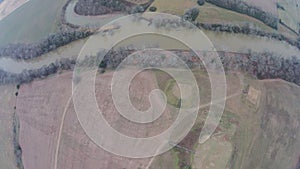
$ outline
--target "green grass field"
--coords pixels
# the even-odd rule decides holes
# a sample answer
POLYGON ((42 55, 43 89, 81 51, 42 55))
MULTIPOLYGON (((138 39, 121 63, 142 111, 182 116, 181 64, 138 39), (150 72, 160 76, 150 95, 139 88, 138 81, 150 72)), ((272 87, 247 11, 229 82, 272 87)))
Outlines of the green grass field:
POLYGON ((300 12, 300 2, 298 1, 299 2, 292 0, 288 0, 284 1, 280 1, 278 2, 280 6, 281 6, 285 9, 284 10, 280 9, 278 9, 279 19, 280 17, 281 21, 296 32, 298 32, 300 28, 299 23, 300 25, 300 16, 299 18, 300 12))
POLYGON ((199 7, 200 11, 200 13, 197 19, 197 21, 205 23, 228 23, 236 25, 243 25, 246 23, 251 23, 255 26, 263 30, 268 31, 273 31, 273 29, 266 25, 262 22, 254 18, 235 12, 225 9, 224 9, 208 3, 205 3, 203 6, 199 7))
POLYGON ((176 15, 180 16, 183 15, 183 14, 186 8, 187 9, 193 7, 195 4, 196 6, 196 0, 171 0, 173 1, 167 0, 155 0, 152 4, 151 6, 153 6, 157 7, 157 12, 162 12, 176 15))
POLYGON ((157 12, 161 12, 168 13, 180 16, 183 15, 184 11, 189 8, 194 7, 194 6, 199 8, 200 10, 199 17, 198 15, 197 21, 204 23, 225 23, 238 25, 242 25, 246 23, 246 22, 251 23, 255 26, 256 26, 263 30, 270 31, 274 31, 270 27, 266 25, 262 22, 254 18, 235 12, 225 9, 216 6, 208 3, 206 3, 202 6, 199 6, 196 1, 197 0, 173 0, 171 4, 170 1, 166 0, 155 0, 151 6, 153 6, 157 7, 157 12))

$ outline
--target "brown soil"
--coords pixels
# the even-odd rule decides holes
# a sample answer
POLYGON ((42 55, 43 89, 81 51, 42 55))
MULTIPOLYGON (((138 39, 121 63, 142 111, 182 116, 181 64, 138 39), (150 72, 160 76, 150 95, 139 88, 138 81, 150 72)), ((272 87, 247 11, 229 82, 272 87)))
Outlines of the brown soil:
MULTIPOLYGON (((19 92, 17 107, 17 113, 20 119, 20 142, 23 152, 23 163, 25 168, 36 169, 44 168, 67 169, 71 168, 86 169, 93 168, 101 166, 101 169, 120 168, 145 168, 150 159, 130 159, 117 156, 106 151, 93 143, 87 136, 77 120, 72 101, 70 103, 72 73, 69 72, 42 80, 38 80, 31 83, 22 85, 19 92), (57 156, 57 163, 55 162, 57 156)), ((96 97, 98 102, 99 108, 105 110, 103 113, 109 124, 122 133, 131 136, 138 136, 138 137, 155 135, 168 128, 173 121, 174 112, 167 109, 159 119, 150 124, 138 125, 123 118, 116 110, 110 98, 110 83, 113 73, 109 72, 99 75, 96 79, 96 97)), ((155 79, 153 74, 148 72, 143 72, 137 76, 132 82, 132 88, 130 91, 132 102, 137 108, 143 110, 149 107, 148 94, 153 88, 157 88, 155 79)))
MULTIPOLYGON (((68 72, 45 79, 22 85, 19 91, 16 111, 20 121, 20 143, 23 153, 22 159, 25 168, 35 169, 46 168, 62 169, 103 168, 145 168, 151 159, 132 159, 120 157, 105 151, 93 143, 87 136, 77 120, 73 105, 70 101, 72 72, 68 72)), ((230 123, 237 124, 236 134, 232 137, 228 135, 222 135, 222 141, 229 142, 233 145, 233 152, 229 164, 234 168, 286 168, 283 166, 294 167, 298 162, 299 154, 296 150, 300 146, 299 137, 299 105, 300 91, 298 86, 279 80, 269 80, 259 81, 250 79, 243 81, 261 91, 258 108, 254 108, 248 105, 241 93, 243 86, 236 75, 228 75, 228 95, 238 94, 234 97, 229 98, 226 103, 226 109, 238 117, 239 121, 229 119, 230 123)), ((176 110, 168 107, 160 118, 151 124, 139 125, 128 121, 118 114, 111 100, 110 87, 110 82, 113 72, 109 72, 96 76, 96 96, 99 108, 105 110, 103 113, 109 124, 122 133, 131 136, 152 136, 166 129, 173 121, 176 116, 176 110)), ((1 162, 7 168, 14 168, 13 151, 10 147, 12 136, 9 134, 12 116, 9 112, 13 111, 14 95, 15 86, 0 86, 1 103, 0 116, 0 125, 4 124, 4 130, 0 130, 0 136, 4 138, 0 145, 0 150, 4 151, 6 164, 1 162)), ((161 80, 168 77, 156 76, 151 72, 146 71, 138 75, 132 82, 130 93, 130 98, 133 104, 137 109, 144 110, 149 107, 148 95, 150 91, 161 85, 161 80)), ((171 169, 176 167, 176 156, 180 167, 191 165, 192 152, 177 147, 172 150, 156 157, 150 168, 164 168, 164 161, 171 169)), ((180 142, 179 146, 193 150, 197 144, 202 124, 198 119, 196 124, 191 132, 180 142)), ((201 80, 207 77, 198 75, 197 79, 201 84, 203 97, 209 94, 204 90, 208 85, 201 80)), ((225 130, 221 127, 216 131, 221 133, 225 130)))
MULTIPOLYGON (((151 123, 147 123, 142 125, 128 120, 123 117, 116 109, 113 104, 110 88, 111 80, 113 72, 108 72, 97 77, 96 83, 96 97, 98 102, 99 108, 102 112, 104 117, 113 128, 122 133, 129 136, 136 137, 147 137, 154 136, 166 130, 173 122, 177 116, 177 113, 167 108, 160 117, 160 118, 151 123)), ((137 109, 142 110, 147 110, 150 105, 148 98, 150 92, 154 89, 158 89, 154 75, 151 72, 147 71, 139 74, 132 80, 130 87, 130 98, 132 103, 137 109)))
POLYGON ((258 102, 261 92, 258 90, 252 87, 250 87, 248 93, 247 98, 252 104, 256 105, 258 102))
POLYGON ((67 73, 43 80, 35 81, 32 83, 21 86, 18 97, 17 104, 17 109, 16 111, 19 117, 20 125, 20 133, 19 137, 21 146, 23 151, 23 163, 25 169, 29 168, 33 169, 46 168, 54 168, 55 151, 57 144, 57 139, 59 132, 59 127, 61 122, 62 114, 66 105, 67 101, 71 95, 71 73, 67 73))
POLYGON ((0 139, 0 160, 1 168, 5 168, 17 169, 15 159, 13 140, 13 116, 15 103, 16 99, 15 98, 16 86, 14 85, 6 85, 4 86, 0 86, 0 139))

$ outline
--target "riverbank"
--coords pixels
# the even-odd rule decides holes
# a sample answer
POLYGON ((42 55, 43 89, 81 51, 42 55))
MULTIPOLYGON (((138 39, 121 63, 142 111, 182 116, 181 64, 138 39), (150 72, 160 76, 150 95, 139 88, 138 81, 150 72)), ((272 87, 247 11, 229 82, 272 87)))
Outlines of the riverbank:
MULTIPOLYGON (((219 25, 214 25, 210 26, 204 25, 197 25, 210 31, 203 31, 218 51, 229 53, 248 54, 251 52, 260 54, 268 59, 271 58, 276 57, 276 59, 282 59, 289 62, 293 59, 297 60, 300 58, 299 53, 299 49, 283 40, 277 40, 282 38, 276 38, 269 37, 264 37, 265 35, 258 36, 250 30, 246 30, 246 28, 241 28, 219 25)), ((49 45, 43 45, 46 47, 41 47, 42 51, 38 50, 40 52, 34 52, 38 43, 36 44, 19 45, 13 45, 3 51, 1 55, 10 57, 8 53, 17 53, 17 56, 12 55, 12 59, 28 59, 32 61, 27 62, 23 62, 27 70, 23 71, 18 70, 17 72, 9 70, 12 67, 23 67, 18 65, 21 63, 14 64, 13 60, 9 61, 10 65, 1 73, 5 74, 1 77, 8 83, 12 80, 8 80, 10 76, 17 77, 13 82, 17 81, 24 82, 30 81, 35 78, 45 77, 60 68, 60 63, 62 60, 56 59, 46 63, 42 61, 34 61, 36 66, 31 65, 33 58, 38 58, 43 54, 47 53, 63 45, 68 46, 67 44, 78 39, 85 38, 90 35, 77 37, 77 33, 74 33, 76 39, 63 36, 58 36, 58 38, 50 38, 56 41, 60 39, 67 40, 66 42, 56 44, 56 43, 49 45), (22 51, 26 51, 28 55, 24 55, 22 51), (25 76, 29 78, 29 80, 25 80, 25 76), (48 67, 50 65, 53 67, 48 67)), ((74 8, 76 1, 70 1, 65 6, 64 11, 66 19, 65 21, 69 22, 71 18, 76 18, 79 22, 75 23, 80 27, 89 27, 88 22, 96 28, 114 19, 110 16, 100 16, 96 17, 75 15, 74 8), (90 23, 96 20, 96 23, 92 24, 90 23)), ((167 21, 163 20, 149 20, 149 25, 160 27, 167 26, 173 23, 172 19, 167 21)), ((281 77, 284 75, 273 75, 276 71, 271 73, 270 75, 262 70, 259 74, 255 71, 254 75, 263 78, 272 78, 281 77)), ((171 42, 148 37, 146 41, 159 45, 159 47, 165 46, 171 42)), ((67 64, 74 62, 75 57, 72 55, 64 58, 68 60, 67 64)), ((135 44, 142 44, 146 45, 145 39, 136 40, 135 44)), ((6 65, 7 60, 0 60, 0 65, 6 65)), ((120 27, 126 28, 129 25, 134 23, 126 23, 120 27)), ((298 83, 289 76, 286 80, 298 83)), ((116 35, 110 34, 112 35, 106 35, 112 38, 116 35)), ((262 56, 256 56, 252 59, 256 59, 262 56)), ((167 50, 173 50, 178 48, 170 48, 167 50)), ((49 43, 49 38, 44 41, 49 43)), ((83 45, 78 47, 79 51, 83 45)), ((104 38, 102 34, 99 38, 104 38)), ((131 29, 135 29, 134 25, 131 29)))
MULTIPOLYGON (((282 34, 273 32, 267 32, 263 30, 252 27, 248 25, 241 26, 237 25, 225 24, 220 24, 195 22, 194 24, 199 28, 203 30, 211 31, 216 32, 222 32, 229 33, 233 34, 233 36, 241 34, 243 35, 260 37, 273 39, 278 41, 282 41, 296 47, 300 50, 300 42, 290 38, 282 34)), ((76 14, 74 10, 77 1, 69 0, 65 6, 63 10, 64 16, 61 17, 62 22, 69 26, 74 27, 99 27, 103 26, 111 21, 115 20, 125 15, 115 13, 117 14, 112 14, 93 16, 85 16, 76 14)))

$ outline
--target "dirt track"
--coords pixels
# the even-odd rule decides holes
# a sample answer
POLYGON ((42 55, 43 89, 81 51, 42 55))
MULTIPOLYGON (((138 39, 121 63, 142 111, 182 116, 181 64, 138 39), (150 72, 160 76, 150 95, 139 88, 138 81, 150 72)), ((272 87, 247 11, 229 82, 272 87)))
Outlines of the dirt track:
MULTIPOLYGON (((40 80, 21 86, 19 93, 16 110, 20 120, 20 142, 23 152, 23 163, 25 168, 36 169, 44 168, 55 169, 84 168, 89 169, 98 166, 102 168, 151 168, 153 161, 157 166, 157 159, 166 157, 166 162, 174 157, 171 150, 168 155, 150 159, 132 159, 120 157, 105 151, 91 141, 86 135, 79 123, 75 113, 71 98, 71 81, 72 73, 68 72, 48 78, 44 80, 40 80)), ((237 168, 249 168, 257 166, 265 167, 276 159, 282 160, 284 165, 288 161, 283 159, 284 156, 295 157, 295 160, 289 161, 291 166, 297 164, 297 152, 293 151, 300 143, 296 141, 299 136, 295 133, 298 123, 294 120, 300 117, 297 114, 297 99, 299 99, 299 87, 282 81, 267 80, 261 81, 260 85, 265 85, 264 89, 257 86, 255 88, 262 90, 262 96, 263 101, 258 105, 260 110, 257 115, 255 112, 256 107, 248 107, 244 105, 242 96, 240 96, 242 85, 237 76, 228 75, 229 81, 228 97, 226 108, 240 117, 240 121, 235 124, 238 126, 236 140, 227 139, 239 149, 233 151, 237 160, 242 160, 234 166, 237 168), (267 162, 254 163, 253 161, 248 161, 249 158, 254 159, 253 154, 256 154, 268 160, 267 162), (267 154, 260 153, 258 146, 267 144, 267 154), (285 147, 283 142, 288 142, 292 149, 285 147), (268 135, 269 141, 264 139, 264 135, 268 135), (277 139, 280 144, 272 142, 277 139), (281 107, 284 111, 279 111, 279 107, 281 107), (273 132, 275 128, 277 132, 273 132)), ((148 125, 140 126, 124 119, 114 108, 110 98, 110 80, 112 77, 112 72, 107 72, 96 77, 96 96, 100 109, 106 110, 102 113, 110 125, 120 132, 127 135, 139 137, 146 136, 151 136, 161 132, 172 122, 174 114, 169 113, 174 109, 167 109, 160 119, 151 124, 151 130, 148 125)), ((139 75, 133 80, 130 94, 130 98, 136 108, 141 110, 145 110, 150 106, 147 97, 150 91, 156 87, 155 77, 150 72, 146 72, 139 75)), ((12 103, 13 101, 13 96, 7 96, 12 103)), ((210 104, 203 103, 202 108, 210 104)), ((9 91, 12 92, 15 87, 11 87, 9 91)), ((1 112, 1 114, 4 118, 5 113, 1 112)), ((249 82, 255 86, 255 82, 249 82)), ((9 153, 13 150, 5 150, 9 153)))
MULTIPOLYGON (((42 80, 35 81, 29 84, 22 85, 19 92, 17 107, 17 113, 20 118, 20 142, 23 152, 23 163, 25 168, 35 169, 46 168, 64 169, 69 168, 93 168, 96 166, 101 166, 101 168, 144 168, 148 163, 150 159, 130 159, 117 156, 107 152, 96 145, 88 138, 78 122, 71 99, 71 80, 72 74, 69 72, 42 80)), ((154 123, 142 126, 130 122, 117 113, 110 99, 110 95, 109 90, 112 73, 106 73, 97 77, 96 84, 96 95, 100 108, 105 109, 104 116, 109 123, 117 130, 125 134, 133 136, 150 136, 159 133, 167 127, 171 121, 173 116, 170 115, 170 111, 166 111, 162 116, 160 120, 155 121, 154 123), (148 130, 150 125, 155 127, 148 130)), ((134 105, 141 110, 145 110, 150 106, 147 97, 149 92, 156 87, 155 78, 150 73, 145 72, 133 79, 130 96, 134 105)))
POLYGON ((54 155, 58 133, 59 132, 60 120, 66 103, 71 94, 71 73, 67 73, 54 78, 54 77, 44 80, 36 81, 27 85, 22 85, 19 91, 17 106, 17 110, 16 110, 20 120, 20 142, 23 152, 23 163, 25 168, 53 168, 54 160, 54 155))

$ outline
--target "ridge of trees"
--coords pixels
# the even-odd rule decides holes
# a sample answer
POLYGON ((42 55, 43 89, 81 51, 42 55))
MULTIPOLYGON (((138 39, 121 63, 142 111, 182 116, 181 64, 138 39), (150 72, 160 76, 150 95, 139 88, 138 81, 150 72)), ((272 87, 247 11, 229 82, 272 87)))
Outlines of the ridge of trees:
MULTIPOLYGON (((298 40, 294 40, 287 37, 279 33, 271 32, 266 32, 257 28, 253 25, 249 23, 239 26, 240 25, 222 24, 216 24, 202 23, 195 21, 191 21, 195 26, 201 29, 217 32, 238 33, 242 34, 249 35, 264 37, 270 38, 281 41, 284 41, 291 45, 297 47, 300 51, 300 35, 298 35, 298 40)), ((192 24, 190 24, 181 20, 177 19, 169 19, 167 18, 163 19, 157 18, 159 19, 153 19, 148 22, 151 22, 149 23, 154 25, 158 28, 164 27, 165 28, 170 29, 174 28, 175 29, 181 26, 185 25, 189 27, 193 28, 192 24)), ((185 17, 184 15, 182 16, 183 20, 188 20, 189 17, 185 17)))
POLYGON ((93 31, 85 30, 73 30, 71 31, 63 31, 50 35, 46 38, 36 43, 26 44, 24 43, 10 44, 6 46, 2 47, 0 47, 0 57, 8 57, 14 59, 21 59, 26 60, 35 58, 56 49, 73 41, 85 38, 91 35, 93 31))
POLYGON ((263 52, 261 53, 249 51, 249 53, 245 54, 232 54, 224 52, 219 52, 219 55, 222 61, 223 65, 226 70, 234 69, 243 71, 248 73, 260 79, 273 79, 278 78, 300 85, 300 59, 295 56, 291 56, 287 57, 279 56, 271 52, 263 52))
POLYGON ((194 22, 198 16, 199 14, 199 9, 196 7, 192 7, 192 8, 185 10, 185 11, 182 17, 184 18, 182 19, 189 21, 194 22))
POLYGON ((246 2, 239 0, 205 0, 208 2, 220 7, 247 15, 255 18, 263 22, 267 25, 275 29, 277 29, 279 20, 278 17, 275 16, 270 13, 266 12, 259 8, 248 4, 246 2))
MULTIPOLYGON (((245 72, 258 78, 259 79, 271 79, 278 78, 300 85, 300 59, 295 56, 283 57, 271 52, 262 52, 260 53, 250 51, 246 53, 218 52, 220 58, 226 72, 232 70, 245 72)), ((63 70, 73 70, 76 63, 75 59, 63 59, 58 61, 34 70, 25 70, 19 74, 11 73, 0 70, 0 82, 4 84, 9 83, 27 83, 37 78, 43 78, 63 70)), ((115 69, 126 57, 135 50, 130 49, 119 49, 108 51, 100 65, 104 65, 109 68, 115 69)), ((188 52, 181 50, 176 50, 174 51, 190 67, 200 66, 205 71, 204 67, 201 62, 192 52, 188 52)), ((148 63, 148 60, 140 60, 141 64, 147 66, 150 64, 162 64, 170 66, 177 64, 172 62, 172 60, 164 60, 163 57, 159 58, 153 63, 148 63), (163 63, 167 61, 169 63, 163 63)), ((88 66, 96 66, 98 56, 92 56, 84 58, 84 60, 77 64, 88 66)))
POLYGON ((78 0, 78 2, 76 3, 74 11, 78 14, 81 15, 100 15, 110 13, 114 11, 116 11, 123 12, 129 10, 126 8, 128 8, 124 3, 118 0, 78 0))
POLYGON ((196 23, 195 25, 200 28, 207 30, 218 32, 238 33, 249 35, 259 36, 264 37, 275 39, 280 41, 284 41, 288 43, 293 46, 297 47, 300 51, 300 39, 299 37, 297 41, 295 40, 293 40, 281 34, 273 32, 266 32, 253 27, 251 24, 246 24, 242 26, 226 24, 212 24, 200 23, 196 23))
POLYGON ((38 69, 28 70, 24 70, 20 73, 18 74, 16 73, 6 72, 2 70, 0 70, 0 82, 3 84, 17 83, 20 84, 24 83, 28 83, 35 79, 40 78, 44 78, 48 76, 56 73, 60 71, 67 70, 73 70, 74 67, 76 62, 75 59, 62 59, 59 61, 57 61, 48 65, 48 66, 45 65, 38 69))

